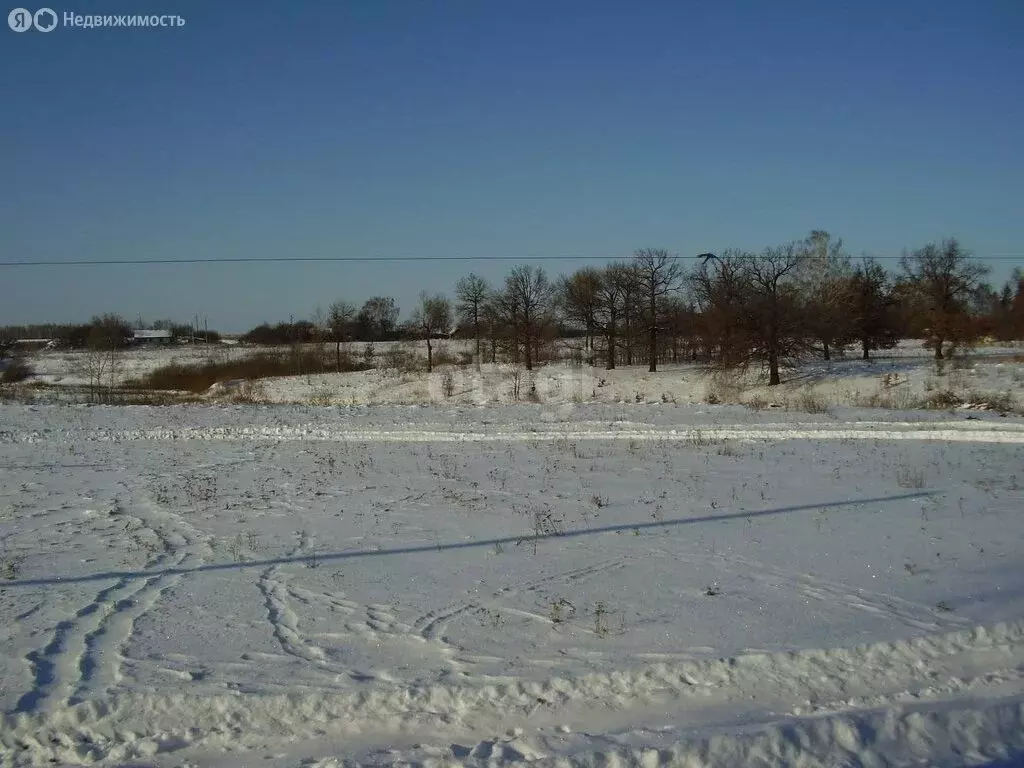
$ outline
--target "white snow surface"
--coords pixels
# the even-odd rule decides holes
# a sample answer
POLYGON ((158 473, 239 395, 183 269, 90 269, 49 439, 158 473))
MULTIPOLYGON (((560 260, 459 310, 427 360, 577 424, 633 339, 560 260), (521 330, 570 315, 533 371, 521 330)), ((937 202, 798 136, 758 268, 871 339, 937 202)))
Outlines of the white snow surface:
POLYGON ((163 408, 0 404, 0 765, 264 766, 453 765, 656 766, 1019 765, 1024 749, 1024 419, 985 413, 959 415, 837 408, 814 415, 722 406, 543 404, 512 406, 337 407, 196 405, 163 408))
MULTIPOLYGON (((882 405, 907 409, 929 395, 951 392, 970 408, 996 396, 1024 412, 1024 348, 1019 343, 982 346, 938 366, 920 340, 906 340, 894 349, 875 353, 871 361, 861 361, 853 354, 828 362, 814 360, 786 373, 781 387, 767 387, 757 370, 718 381, 697 364, 666 364, 650 374, 645 365, 621 366, 615 370, 553 362, 528 372, 503 364, 440 366, 430 374, 387 368, 388 350, 401 350, 411 356, 426 358, 424 342, 390 342, 375 344, 375 364, 383 367, 358 372, 259 379, 248 397, 266 403, 346 406, 369 405, 493 405, 532 400, 548 405, 594 403, 627 403, 700 404, 716 393, 720 402, 753 402, 805 411, 801 400, 810 397, 826 405, 882 405), (519 398, 514 395, 515 377, 519 379, 519 398)), ((234 360, 257 353, 273 352, 274 348, 178 345, 129 349, 120 356, 115 381, 122 383, 142 377, 159 367, 173 363, 193 365, 234 360)), ((51 385, 57 394, 62 387, 87 385, 84 352, 42 351, 30 359, 34 382, 51 385)), ((472 351, 472 341, 436 341, 436 353, 452 357, 472 351)), ((231 399, 241 382, 214 385, 205 397, 213 401, 231 399)), ((346 350, 360 360, 364 344, 352 342, 346 350)))

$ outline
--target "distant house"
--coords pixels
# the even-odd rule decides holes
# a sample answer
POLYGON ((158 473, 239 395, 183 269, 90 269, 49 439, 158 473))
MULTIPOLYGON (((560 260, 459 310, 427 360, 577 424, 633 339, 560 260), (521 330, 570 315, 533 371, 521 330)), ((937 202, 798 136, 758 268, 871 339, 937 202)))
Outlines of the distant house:
POLYGON ((172 342, 172 334, 171 330, 157 329, 138 329, 133 331, 133 336, 132 340, 134 343, 155 344, 168 344, 172 342))

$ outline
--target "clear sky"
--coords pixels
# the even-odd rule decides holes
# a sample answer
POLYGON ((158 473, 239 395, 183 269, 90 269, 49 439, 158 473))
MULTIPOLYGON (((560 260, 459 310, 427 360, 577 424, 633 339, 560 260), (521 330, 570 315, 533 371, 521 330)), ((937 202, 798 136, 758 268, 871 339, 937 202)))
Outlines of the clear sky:
MULTIPOLYGON (((180 13, 186 26, 172 29, 70 29, 18 34, 0 26, 0 261, 297 256, 625 256, 638 247, 655 246, 686 255, 733 246, 760 249, 822 228, 843 237, 852 252, 891 256, 945 236, 957 236, 979 256, 1012 255, 1017 261, 992 261, 996 283, 1024 261, 1024 7, 1022 0, 807 0, 682 0, 639 2, 595 0, 342 0, 274 3, 159 0, 79 1, 77 6, 50 4, 57 13, 180 13)), ((207 316, 211 327, 237 332, 260 322, 302 317, 340 297, 359 303, 372 294, 395 295, 405 316, 420 289, 447 292, 470 269, 497 281, 514 261, 0 268, 0 323, 80 320, 103 310, 147 318, 207 316)), ((544 265, 553 275, 581 265, 567 260, 544 265)))

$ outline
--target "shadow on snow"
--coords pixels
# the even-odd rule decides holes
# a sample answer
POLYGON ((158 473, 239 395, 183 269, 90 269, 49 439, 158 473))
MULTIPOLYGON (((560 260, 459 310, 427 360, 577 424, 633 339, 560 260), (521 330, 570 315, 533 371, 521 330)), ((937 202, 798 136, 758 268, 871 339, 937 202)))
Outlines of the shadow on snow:
POLYGON ((315 562, 321 564, 328 562, 370 557, 380 557, 492 547, 496 545, 533 543, 550 539, 570 539, 609 533, 613 533, 766 517, 830 507, 844 507, 920 498, 936 495, 938 491, 917 491, 888 496, 788 506, 763 510, 671 519, 654 522, 616 524, 551 533, 520 535, 476 540, 390 548, 353 550, 337 552, 318 552, 314 554, 225 563, 215 563, 186 568, 173 568, 133 571, 109 571, 77 576, 56 576, 41 578, 0 581, 0 588, 5 589, 83 583, 113 579, 126 580, 267 567, 286 564, 315 562))

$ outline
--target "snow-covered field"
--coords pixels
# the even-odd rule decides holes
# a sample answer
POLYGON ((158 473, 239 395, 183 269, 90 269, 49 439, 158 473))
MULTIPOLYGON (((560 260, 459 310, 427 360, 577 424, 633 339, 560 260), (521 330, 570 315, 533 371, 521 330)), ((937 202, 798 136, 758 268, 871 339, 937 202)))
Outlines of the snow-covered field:
MULTIPOLYGON (((246 392, 247 399, 270 403, 317 405, 379 405, 434 404, 490 405, 532 400, 548 405, 582 403, 635 403, 698 404, 713 400, 808 410, 807 406, 866 406, 910 409, 932 396, 941 404, 947 392, 968 408, 993 401, 1024 413, 1024 344, 983 346, 938 367, 919 340, 908 340, 864 363, 853 355, 830 362, 814 361, 786 373, 782 387, 766 387, 756 370, 742 376, 712 376, 701 365, 662 365, 657 373, 648 373, 645 365, 622 366, 614 370, 554 362, 529 372, 498 363, 475 367, 442 366, 429 375, 423 372, 381 368, 359 372, 261 379, 246 392)), ((174 363, 189 364, 233 360, 268 348, 187 346, 140 348, 124 353, 120 363, 121 381, 137 379, 160 366, 174 363)), ((30 361, 35 381, 59 387, 87 384, 81 352, 53 351, 38 354, 30 361)), ((436 349, 453 357, 472 349, 471 341, 436 342, 436 349)), ((216 386, 204 396, 212 401, 232 399, 239 389, 235 386, 216 386)), ((424 343, 398 342, 404 351, 426 358, 424 343)), ((377 365, 384 366, 391 343, 375 344, 377 365)), ((348 352, 360 359, 364 344, 352 343, 348 352)))
POLYGON ((833 408, 822 414, 723 406, 574 403, 571 393, 541 404, 345 407, 203 405, 170 408, 0 405, 0 765, 490 765, 529 761, 542 765, 653 766, 1017 765, 1024 752, 1024 419, 981 412, 957 414, 833 408))

